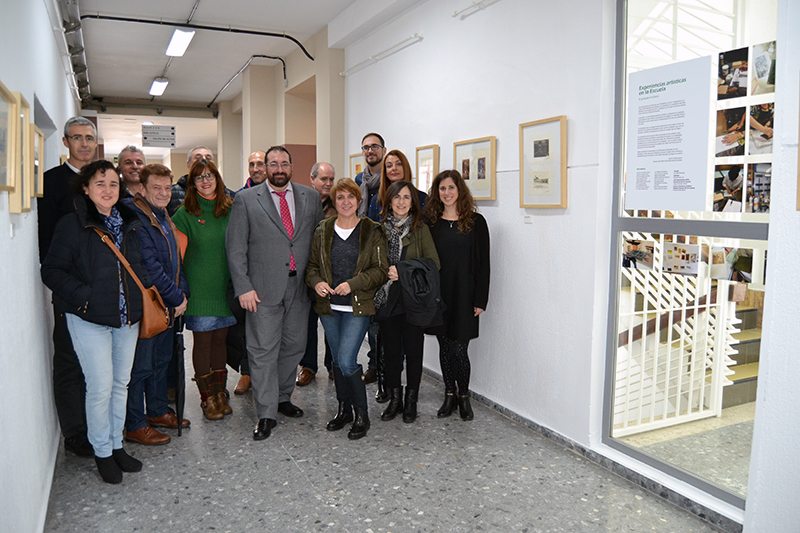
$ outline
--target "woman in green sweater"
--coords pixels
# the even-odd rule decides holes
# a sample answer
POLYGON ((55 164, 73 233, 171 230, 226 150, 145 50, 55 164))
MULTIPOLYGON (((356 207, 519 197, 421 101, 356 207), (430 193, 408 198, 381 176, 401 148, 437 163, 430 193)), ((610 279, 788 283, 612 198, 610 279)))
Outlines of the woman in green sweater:
POLYGON ((225 186, 219 171, 213 162, 199 159, 191 167, 187 182, 187 193, 183 204, 171 219, 181 234, 179 238, 185 246, 184 259, 184 269, 191 293, 185 315, 186 327, 193 332, 194 345, 192 355, 195 377, 201 397, 201 405, 206 419, 217 420, 232 412, 227 400, 226 382, 227 378, 226 362, 227 358, 226 340, 228 327, 235 324, 236 320, 227 302, 227 293, 230 277, 225 246, 225 237, 232 201, 225 193, 225 186))

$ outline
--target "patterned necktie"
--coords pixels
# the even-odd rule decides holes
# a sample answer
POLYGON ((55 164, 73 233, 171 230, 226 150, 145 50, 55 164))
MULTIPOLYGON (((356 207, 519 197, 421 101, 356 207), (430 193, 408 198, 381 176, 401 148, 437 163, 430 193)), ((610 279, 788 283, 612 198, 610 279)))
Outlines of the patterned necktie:
MULTIPOLYGON (((280 197, 280 211, 281 219, 290 238, 293 238, 294 233, 294 229, 288 204, 286 197, 288 191, 284 190, 285 191, 274 191, 272 192, 280 197)), ((296 266, 293 251, 290 258, 290 271, 296 271, 296 266)))

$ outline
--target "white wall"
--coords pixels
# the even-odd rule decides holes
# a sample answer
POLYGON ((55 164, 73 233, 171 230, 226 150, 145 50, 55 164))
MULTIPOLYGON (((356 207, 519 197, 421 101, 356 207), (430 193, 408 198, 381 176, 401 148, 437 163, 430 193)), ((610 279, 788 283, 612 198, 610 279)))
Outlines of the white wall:
MULTIPOLYGON (((8 215, 8 193, 0 192, 0 288, 0 365, 5 375, 0 392, 3 414, 0 418, 0 527, 5 531, 38 531, 43 527, 60 433, 52 395, 51 348, 52 315, 49 297, 41 283, 39 273, 36 202, 31 213, 8 215)), ((75 111, 75 106, 67 86, 56 43, 43 1, 5 2, 0 21, 0 79, 9 90, 21 92, 32 107, 36 96, 53 122, 60 128, 75 111)), ((63 147, 58 132, 46 140, 44 169, 55 166, 63 147)))
POLYGON ((800 425, 797 421, 797 414, 800 409, 800 392, 797 380, 800 375, 800 356, 796 334, 800 320, 800 287, 797 276, 800 259, 800 215, 796 208, 798 169, 798 89, 800 66, 800 36, 797 31, 800 20, 800 4, 793 0, 781 0, 778 4, 778 41, 775 134, 770 212, 769 255, 767 270, 768 288, 765 299, 759 382, 745 521, 745 531, 797 531, 800 526, 800 508, 796 502, 800 489, 800 425))

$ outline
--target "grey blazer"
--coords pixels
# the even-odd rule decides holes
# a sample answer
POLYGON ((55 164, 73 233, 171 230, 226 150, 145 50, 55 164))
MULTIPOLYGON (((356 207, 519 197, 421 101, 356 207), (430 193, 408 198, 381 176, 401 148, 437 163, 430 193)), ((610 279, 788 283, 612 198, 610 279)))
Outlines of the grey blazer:
MULTIPOLYGON (((299 279, 303 280, 310 255, 312 238, 316 226, 324 218, 320 196, 313 188, 295 183, 292 184, 295 203, 294 237, 290 239, 266 183, 236 193, 226 234, 226 248, 229 268, 236 297, 254 289, 264 305, 277 305, 284 297, 288 280, 290 256, 293 251, 299 279)), ((308 294, 304 287, 300 298, 307 302, 308 294)))

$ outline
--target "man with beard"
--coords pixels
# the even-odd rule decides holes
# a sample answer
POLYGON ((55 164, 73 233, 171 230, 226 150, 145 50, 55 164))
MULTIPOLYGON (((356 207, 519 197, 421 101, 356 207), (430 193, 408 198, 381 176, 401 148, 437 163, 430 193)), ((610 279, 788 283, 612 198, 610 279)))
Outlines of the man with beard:
POLYGON ((303 411, 290 401, 295 385, 295 370, 305 351, 310 300, 305 284, 305 271, 310 255, 313 233, 323 214, 319 193, 309 187, 292 183, 292 169, 291 154, 282 146, 273 146, 266 151, 267 185, 244 190, 235 197, 226 234, 226 246, 229 268, 235 294, 246 313, 246 340, 256 412, 259 420, 253 434, 255 440, 267 439, 277 423, 277 412, 294 419, 303 416, 303 411))
POLYGON ((140 173, 146 164, 146 159, 141 149, 133 145, 128 145, 120 153, 118 157, 118 171, 121 175, 124 187, 120 194, 121 197, 131 197, 140 192, 144 195, 144 190, 140 183, 140 173))

